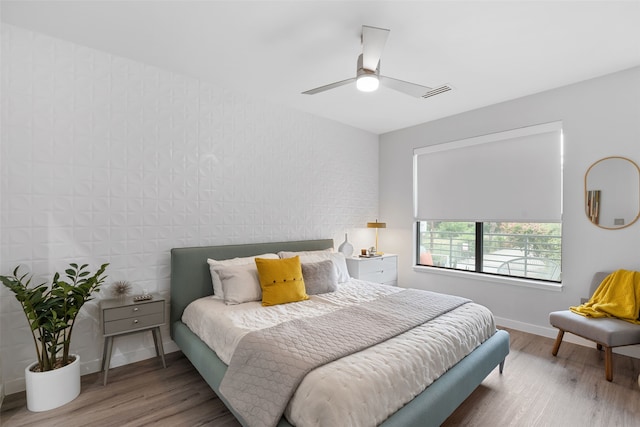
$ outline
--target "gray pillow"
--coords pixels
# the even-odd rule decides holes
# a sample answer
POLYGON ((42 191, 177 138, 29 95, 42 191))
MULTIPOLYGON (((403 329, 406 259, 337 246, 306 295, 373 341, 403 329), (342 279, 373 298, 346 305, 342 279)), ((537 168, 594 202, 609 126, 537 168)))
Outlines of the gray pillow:
POLYGON ((338 283, 337 272, 333 262, 330 260, 326 260, 322 261, 309 263, 301 263, 303 277, 307 294, 312 295, 336 291, 338 283))

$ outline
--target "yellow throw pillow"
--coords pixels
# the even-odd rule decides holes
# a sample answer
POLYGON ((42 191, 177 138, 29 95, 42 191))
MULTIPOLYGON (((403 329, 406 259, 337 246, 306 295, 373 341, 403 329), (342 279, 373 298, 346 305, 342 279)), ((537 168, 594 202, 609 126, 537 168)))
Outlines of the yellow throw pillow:
POLYGON ((262 306, 268 306, 306 300, 309 298, 306 292, 299 257, 281 259, 270 259, 256 258, 255 261, 257 267, 260 284, 262 291, 262 306))

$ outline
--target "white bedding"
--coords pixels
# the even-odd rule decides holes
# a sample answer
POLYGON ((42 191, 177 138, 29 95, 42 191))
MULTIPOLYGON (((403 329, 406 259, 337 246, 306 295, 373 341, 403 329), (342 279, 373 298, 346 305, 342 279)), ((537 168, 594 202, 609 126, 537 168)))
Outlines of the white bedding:
MULTIPOLYGON (((367 426, 379 424, 425 389, 431 383, 493 334, 495 326, 491 312, 479 304, 469 303, 416 328, 383 343, 320 367, 307 375, 296 391, 285 412, 287 419, 296 426, 367 426)), ((272 326, 278 323, 301 317, 312 317, 336 310, 347 305, 363 303, 384 295, 399 292, 402 288, 374 284, 353 279, 349 282, 341 284, 336 292, 312 296, 309 300, 296 303, 263 307, 259 301, 230 306, 218 299, 207 297, 194 301, 185 310, 181 320, 213 350, 224 363, 228 364, 239 341, 248 332, 272 326)))

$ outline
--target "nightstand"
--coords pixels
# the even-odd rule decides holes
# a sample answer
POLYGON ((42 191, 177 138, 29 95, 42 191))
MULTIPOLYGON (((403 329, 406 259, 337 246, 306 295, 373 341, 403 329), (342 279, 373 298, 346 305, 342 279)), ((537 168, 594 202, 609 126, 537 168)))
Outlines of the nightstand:
POLYGON ((102 384, 106 385, 111 356, 114 337, 140 332, 151 331, 153 336, 157 356, 160 356, 164 368, 166 368, 160 326, 165 323, 165 299, 156 294, 152 294, 153 298, 149 300, 134 302, 131 296, 123 300, 119 299, 107 299, 100 302, 104 341, 102 364, 101 368, 104 372, 104 380, 102 384))
POLYGON ((348 271, 351 277, 357 279, 379 283, 393 286, 397 286, 397 255, 393 254, 384 254, 384 255, 373 257, 351 257, 346 259, 348 271))

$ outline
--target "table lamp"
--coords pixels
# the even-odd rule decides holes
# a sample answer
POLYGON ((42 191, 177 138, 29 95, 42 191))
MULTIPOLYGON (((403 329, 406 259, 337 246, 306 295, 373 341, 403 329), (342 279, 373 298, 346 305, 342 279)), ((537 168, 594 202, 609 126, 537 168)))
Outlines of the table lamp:
POLYGON ((375 222, 368 222, 367 224, 367 228, 375 228, 376 232, 375 243, 375 250, 377 255, 383 255, 381 254, 383 253, 378 251, 378 229, 382 228, 386 228, 386 223, 382 222, 378 222, 377 218, 375 222))

